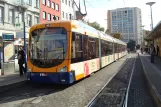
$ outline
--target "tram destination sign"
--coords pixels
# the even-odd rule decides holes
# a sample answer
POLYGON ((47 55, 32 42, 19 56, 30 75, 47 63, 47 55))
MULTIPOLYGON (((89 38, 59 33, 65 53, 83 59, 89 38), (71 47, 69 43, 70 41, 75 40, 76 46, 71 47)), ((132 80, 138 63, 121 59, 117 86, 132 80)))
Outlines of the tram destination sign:
POLYGON ((6 33, 2 34, 3 41, 14 41, 14 34, 10 33, 6 33))

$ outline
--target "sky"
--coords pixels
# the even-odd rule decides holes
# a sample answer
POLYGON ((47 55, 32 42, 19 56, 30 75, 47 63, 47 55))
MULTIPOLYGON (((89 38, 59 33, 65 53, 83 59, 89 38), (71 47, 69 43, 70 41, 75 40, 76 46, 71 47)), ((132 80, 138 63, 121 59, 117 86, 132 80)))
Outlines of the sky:
MULTIPOLYGON (((152 6, 153 18, 153 27, 155 27, 161 20, 161 15, 160 10, 161 12, 161 5, 160 7, 161 1, 161 0, 86 0, 87 13, 87 17, 86 15, 85 19, 90 21, 91 22, 95 21, 99 23, 100 25, 106 29, 107 29, 107 11, 110 10, 119 8, 130 7, 137 7, 141 9, 142 17, 142 25, 144 25, 144 29, 149 30, 151 30, 150 26, 151 22, 151 19, 150 6, 145 4, 148 2, 157 2, 152 6)), ((81 1, 82 13, 84 12, 84 8, 82 2, 83 4, 83 0, 79 0, 81 1)))

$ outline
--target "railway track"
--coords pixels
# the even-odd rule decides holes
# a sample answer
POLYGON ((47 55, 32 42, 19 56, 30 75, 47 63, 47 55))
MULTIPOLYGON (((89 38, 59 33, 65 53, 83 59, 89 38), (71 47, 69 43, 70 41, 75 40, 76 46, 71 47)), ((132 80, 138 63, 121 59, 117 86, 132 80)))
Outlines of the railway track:
POLYGON ((93 98, 86 106, 87 107, 121 107, 126 104, 125 102, 127 101, 129 88, 131 81, 132 74, 135 66, 135 62, 136 58, 134 57, 132 58, 127 59, 123 65, 122 65, 118 71, 114 76, 115 77, 111 77, 111 78, 104 86, 93 98))

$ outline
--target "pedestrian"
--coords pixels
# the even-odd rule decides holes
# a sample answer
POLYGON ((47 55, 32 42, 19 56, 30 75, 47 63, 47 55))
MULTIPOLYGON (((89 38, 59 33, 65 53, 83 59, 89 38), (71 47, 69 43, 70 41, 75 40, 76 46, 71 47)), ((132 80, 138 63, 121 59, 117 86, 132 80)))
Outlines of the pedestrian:
POLYGON ((151 63, 154 63, 154 57, 156 53, 155 48, 151 43, 150 53, 151 55, 151 63))
POLYGON ((143 48, 141 48, 141 52, 143 55, 143 48))
POLYGON ((158 57, 160 53, 159 50, 159 46, 157 44, 157 55, 158 57))
POLYGON ((22 48, 23 47, 20 47, 18 53, 18 60, 19 68, 20 76, 23 76, 21 75, 26 74, 26 71, 23 65, 25 63, 25 59, 23 58, 25 58, 25 54, 22 48))

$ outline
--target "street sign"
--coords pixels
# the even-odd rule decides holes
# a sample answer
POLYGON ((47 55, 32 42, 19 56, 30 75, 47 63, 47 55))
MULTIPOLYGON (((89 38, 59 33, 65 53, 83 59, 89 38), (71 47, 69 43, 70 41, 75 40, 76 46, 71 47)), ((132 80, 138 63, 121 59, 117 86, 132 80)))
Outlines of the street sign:
POLYGON ((14 34, 10 33, 4 33, 6 34, 2 34, 3 41, 14 41, 14 34))
POLYGON ((15 28, 18 30, 23 30, 23 22, 19 23, 17 23, 15 24, 15 28))

